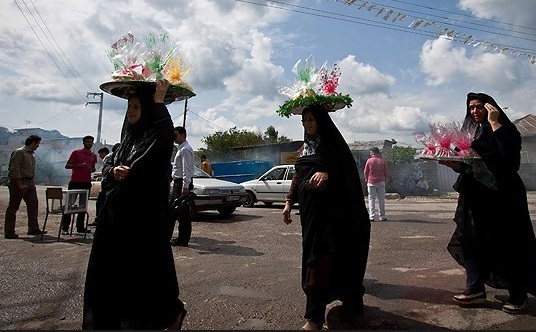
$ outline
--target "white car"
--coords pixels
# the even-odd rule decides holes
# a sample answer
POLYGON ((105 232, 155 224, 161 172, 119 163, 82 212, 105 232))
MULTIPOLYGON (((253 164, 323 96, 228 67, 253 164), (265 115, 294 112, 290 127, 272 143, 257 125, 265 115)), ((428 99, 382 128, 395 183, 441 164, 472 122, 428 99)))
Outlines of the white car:
POLYGON ((192 214, 202 211, 212 210, 216 210, 223 216, 228 216, 234 212, 237 208, 246 202, 248 196, 243 186, 233 182, 217 179, 195 166, 193 181, 194 187, 193 191, 196 195, 192 208, 192 214))
POLYGON ((275 202, 285 202, 285 200, 291 185, 293 175, 295 171, 294 165, 279 165, 272 168, 266 172, 257 179, 247 181, 240 183, 245 189, 248 197, 244 204, 245 207, 252 207, 257 202, 262 202, 267 205, 270 205, 275 202))
MULTIPOLYGON (((237 208, 245 203, 248 197, 243 186, 233 182, 217 179, 208 174, 195 166, 193 179, 194 187, 193 191, 196 195, 194 201, 191 205, 191 215, 201 211, 216 210, 224 217, 231 215, 237 208)), ((92 186, 89 199, 96 199, 101 188, 100 173, 96 173, 92 181, 92 186)))

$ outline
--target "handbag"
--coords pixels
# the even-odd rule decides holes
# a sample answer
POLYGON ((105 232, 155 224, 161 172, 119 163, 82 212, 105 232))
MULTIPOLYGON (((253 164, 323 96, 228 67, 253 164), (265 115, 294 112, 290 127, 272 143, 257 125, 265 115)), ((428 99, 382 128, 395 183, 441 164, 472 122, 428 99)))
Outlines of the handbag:
POLYGON ((189 194, 183 197, 179 197, 174 200, 171 206, 174 219, 176 219, 180 217, 183 213, 187 213, 189 214, 191 213, 192 205, 196 196, 195 192, 190 191, 189 194))

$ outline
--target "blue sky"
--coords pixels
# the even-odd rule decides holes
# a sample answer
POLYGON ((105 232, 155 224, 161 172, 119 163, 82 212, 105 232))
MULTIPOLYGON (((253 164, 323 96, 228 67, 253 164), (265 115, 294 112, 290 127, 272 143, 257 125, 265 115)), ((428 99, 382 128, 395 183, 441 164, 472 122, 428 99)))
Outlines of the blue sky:
MULTIPOLYGON (((493 96, 513 120, 529 114, 536 114, 536 65, 527 60, 536 54, 536 0, 459 0, 423 1, 400 0, 356 1, 350 6, 341 0, 266 1, 256 0, 160 0, 104 1, 13 0, 0 2, 3 19, 0 24, 1 83, 0 125, 9 129, 38 127, 57 130, 69 137, 97 136, 98 105, 84 105, 98 100, 86 97, 86 92, 100 92, 99 84, 111 80, 112 65, 105 54, 112 43, 130 31, 138 38, 165 30, 178 45, 178 52, 192 69, 185 79, 198 95, 189 100, 186 124, 189 141, 195 149, 203 147, 202 137, 234 127, 262 132, 272 124, 281 135, 298 140, 304 136, 299 117, 281 118, 275 111, 286 99, 277 89, 294 82, 291 69, 297 60, 313 55, 317 65, 339 63, 342 73, 339 91, 354 98, 353 107, 330 114, 348 142, 390 139, 418 146, 411 136, 413 132, 427 129, 430 122, 461 121, 464 115, 465 97, 468 91, 485 92, 493 96), (450 38, 440 34, 443 28, 458 37, 450 38), (420 18, 424 19, 418 27, 407 28, 420 18), (467 36, 472 36, 473 44, 460 42, 467 36), (497 45, 509 47, 501 53, 494 50, 497 45), (392 23, 397 14, 408 16, 392 23)), ((126 105, 124 100, 104 94, 102 139, 111 145, 118 141, 126 105)), ((184 102, 175 102, 168 107, 176 125, 182 125, 184 102)))

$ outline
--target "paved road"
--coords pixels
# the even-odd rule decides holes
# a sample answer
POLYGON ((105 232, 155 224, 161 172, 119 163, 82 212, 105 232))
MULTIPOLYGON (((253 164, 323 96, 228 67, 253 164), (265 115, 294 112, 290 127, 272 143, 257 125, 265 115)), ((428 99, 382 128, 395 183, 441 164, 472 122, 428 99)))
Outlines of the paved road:
MULTIPOLYGON (((204 213, 194 220, 192 241, 190 248, 173 248, 182 299, 186 302, 189 312, 183 328, 192 330, 211 329, 217 330, 246 329, 299 329, 303 323, 304 296, 300 288, 300 254, 301 238, 298 215, 294 215, 294 222, 288 226, 281 221, 282 205, 266 206, 259 204, 252 208, 239 208, 232 217, 223 220, 215 213, 204 213)), ((362 319, 349 323, 340 322, 337 303, 333 303, 328 313, 329 328, 378 329, 454 329, 458 330, 501 329, 534 329, 536 325, 536 299, 529 298, 528 314, 514 316, 500 311, 500 300, 508 296, 505 290, 488 289, 488 302, 480 308, 463 309, 450 302, 452 295, 464 289, 464 272, 449 256, 445 248, 454 227, 452 220, 456 199, 408 198, 401 200, 387 200, 388 222, 373 222, 369 261, 366 276, 365 314, 362 319)), ((16 231, 23 235, 17 240, 0 239, 0 329, 80 329, 83 286, 87 262, 92 241, 91 235, 85 240, 80 235, 63 236, 60 242, 55 241, 60 220, 55 216, 46 228, 50 231, 42 242, 38 238, 26 235, 26 221, 23 203, 16 231)), ((4 219, 5 209, 8 198, 7 188, 2 186, 0 190, 0 219, 4 219)), ((532 220, 536 220, 536 193, 529 193, 532 220)), ((40 224, 44 219, 44 187, 40 187, 40 224)), ((90 215, 94 215, 94 202, 90 202, 90 215)), ((3 222, 0 229, 3 235, 3 222)))

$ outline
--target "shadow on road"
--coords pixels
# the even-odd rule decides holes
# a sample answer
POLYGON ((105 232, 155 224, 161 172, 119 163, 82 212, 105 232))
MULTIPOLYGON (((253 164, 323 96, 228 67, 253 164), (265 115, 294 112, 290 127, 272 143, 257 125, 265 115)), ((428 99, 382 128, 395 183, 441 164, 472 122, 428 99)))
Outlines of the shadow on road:
POLYGON ((200 255, 205 255, 216 254, 221 255, 244 256, 261 256, 265 254, 252 248, 238 245, 235 245, 236 241, 222 241, 210 238, 200 237, 192 237, 190 241, 189 246, 191 249, 198 250, 200 255))
POLYGON ((262 216, 240 214, 239 212, 235 212, 229 216, 223 217, 217 212, 210 212, 199 212, 192 217, 192 222, 197 222, 216 223, 225 224, 242 222, 246 222, 258 219, 262 219, 264 217, 262 216))
POLYGON ((377 307, 365 306, 365 314, 362 316, 352 316, 344 313, 341 309, 341 306, 334 306, 328 311, 326 319, 328 329, 331 330, 416 330, 449 330, 446 328, 437 326, 421 322, 408 318, 381 310, 377 307))

